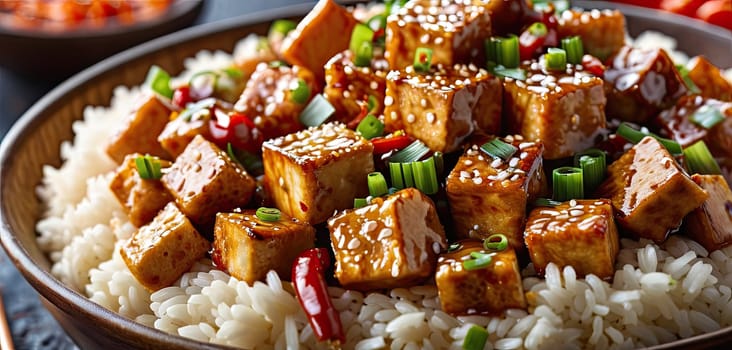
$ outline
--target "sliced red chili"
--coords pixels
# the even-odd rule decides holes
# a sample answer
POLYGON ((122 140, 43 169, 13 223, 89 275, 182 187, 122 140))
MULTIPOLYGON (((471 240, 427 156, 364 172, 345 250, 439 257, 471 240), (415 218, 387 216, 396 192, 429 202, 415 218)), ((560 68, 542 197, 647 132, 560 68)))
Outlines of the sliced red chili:
POLYGON ((347 124, 347 127, 353 130, 355 130, 359 124, 368 114, 369 113, 367 101, 357 101, 357 103, 360 107, 361 108, 358 115, 347 124))
POLYGON ((521 60, 528 60, 541 51, 544 46, 545 40, 549 32, 548 28, 542 22, 535 22, 521 33, 519 37, 519 47, 521 60))
POLYGON ((330 258, 326 248, 312 248, 301 253, 296 259, 292 269, 291 277, 298 300, 305 313, 316 336, 320 341, 345 342, 345 335, 338 311, 336 310, 328 293, 325 272, 330 265, 330 258))
POLYGON ((588 54, 585 54, 582 59, 582 66, 584 70, 600 78, 604 77, 604 73, 606 68, 598 58, 588 54))
MULTIPOLYGON (((223 123, 217 118, 212 118, 209 127, 210 133, 214 142, 220 147, 226 147, 227 143, 231 143, 233 147, 256 154, 258 153, 263 142, 263 138, 262 134, 256 127, 252 120, 243 114, 236 112, 227 113, 228 119, 228 123, 223 123)), ((218 113, 214 113, 216 116, 218 113)))
POLYGON ((176 106, 181 107, 179 108, 184 109, 188 103, 193 102, 190 94, 190 90, 189 86, 185 85, 179 87, 174 90, 172 98, 172 103, 176 106))
POLYGON ((394 136, 382 138, 375 138, 371 140, 374 148, 374 154, 377 155, 383 154, 393 150, 398 150, 403 148, 409 145, 412 141, 411 137, 407 135, 401 135, 397 136, 394 136))

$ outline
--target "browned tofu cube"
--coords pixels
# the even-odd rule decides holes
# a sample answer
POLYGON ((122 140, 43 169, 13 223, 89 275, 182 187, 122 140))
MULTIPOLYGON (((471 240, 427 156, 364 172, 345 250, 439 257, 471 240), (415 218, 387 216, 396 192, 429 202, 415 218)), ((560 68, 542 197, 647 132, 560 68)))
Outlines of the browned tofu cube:
POLYGON ((308 14, 285 39, 282 45, 281 54, 291 64, 302 66, 313 72, 319 81, 323 80, 324 74, 323 65, 333 56, 349 47, 351 33, 358 22, 350 12, 332 0, 320 0, 308 14))
POLYGON ((696 56, 689 61, 687 65, 688 71, 688 76, 700 90, 703 96, 723 101, 732 101, 732 84, 724 76, 718 67, 714 65, 702 56, 696 56))
POLYGON ((732 123, 732 102, 724 102, 709 98, 705 98, 699 95, 689 95, 681 98, 674 107, 659 114, 657 122, 665 133, 683 147, 688 147, 700 140, 704 141, 714 156, 732 158, 732 123), (710 128, 706 128, 692 121, 692 117, 696 112, 709 113, 704 110, 718 111, 725 119, 710 128))
POLYGON ((526 309, 527 305, 523 290, 519 266, 515 251, 511 248, 496 252, 487 250, 483 246, 483 240, 468 239, 454 243, 457 247, 454 251, 443 253, 439 258, 435 280, 438 290, 442 310, 453 315, 471 315, 475 314, 498 315, 507 309, 514 308, 526 309), (469 270, 464 267, 464 262, 473 259, 470 254, 490 254, 491 260, 485 267, 469 270))
POLYGON ((681 96, 685 95, 688 91, 673 62, 666 52, 662 48, 648 51, 625 46, 610 59, 610 63, 605 73, 605 88, 607 99, 607 117, 643 124, 663 110, 672 107, 681 96))
POLYGON ((289 280, 292 266, 299 253, 314 246, 315 236, 315 229, 311 226, 288 216, 283 213, 278 221, 263 221, 255 215, 256 210, 245 210, 238 212, 217 214, 214 229, 214 236, 212 257, 216 265, 226 271, 234 277, 251 285, 256 281, 264 280, 268 271, 275 270, 282 279, 289 280))
POLYGON ((528 6, 525 0, 473 0, 472 3, 484 7, 490 14, 492 30, 493 35, 506 36, 504 35, 519 33, 523 22, 523 18, 526 13, 528 6))
POLYGON ((189 115, 184 115, 185 111, 169 121, 163 130, 158 136, 158 140, 164 149, 174 158, 178 157, 185 149, 190 142, 198 135, 210 135, 210 124, 213 118, 210 108, 203 108, 189 115))
POLYGON ((454 66, 435 65, 431 74, 416 73, 411 65, 402 71, 391 71, 387 76, 384 113, 385 127, 387 131, 405 130, 408 134, 422 140, 431 150, 447 153, 458 149, 463 141, 475 131, 479 130, 487 134, 497 134, 501 131, 502 87, 500 80, 483 69, 479 69, 472 65, 459 64, 454 66))
POLYGON ((597 188, 598 197, 610 199, 614 208, 617 222, 621 227, 642 238, 650 239, 660 243, 666 239, 668 233, 679 226, 684 216, 704 203, 709 195, 689 178, 667 150, 653 137, 648 136, 635 145, 607 168, 607 179, 597 188))
POLYGON ((149 224, 143 226, 119 249, 122 257, 133 276, 147 289, 153 291, 169 286, 192 267, 195 262, 205 256, 210 247, 210 243, 203 237, 199 233, 173 202, 169 202, 149 224))
POLYGON ((693 239, 701 244, 710 252, 716 250, 723 248, 732 242, 732 192, 723 176, 719 175, 705 175, 695 174, 691 177, 694 182, 700 186, 709 194, 709 198, 703 203, 701 207, 694 209, 685 219, 684 228, 684 232, 693 239))
POLYGON ((149 95, 140 100, 132 113, 127 119, 124 125, 112 138, 111 142, 107 145, 106 152, 113 160, 119 164, 123 162, 126 155, 134 153, 148 154, 169 160, 170 156, 158 141, 158 136, 168 123, 171 110, 154 95, 149 95))
MULTIPOLYGON (((110 189, 115 195, 117 199, 129 215, 130 222, 136 226, 139 227, 150 222, 167 203, 173 200, 173 198, 168 191, 158 179, 141 179, 134 160, 141 154, 131 154, 126 157, 123 162, 117 169, 114 176, 110 182, 110 189)), ((163 169, 170 166, 170 162, 164 160, 160 160, 163 169)))
POLYGON ((507 236, 512 247, 517 250, 524 250, 523 233, 527 204, 546 192, 546 181, 543 170, 542 159, 543 145, 539 142, 525 142, 520 135, 506 137, 503 140, 519 149, 508 161, 492 157, 479 149, 481 145, 473 145, 466 150, 448 176, 446 182, 446 189, 456 235, 461 238, 486 238, 494 234, 503 234, 507 236))
POLYGON ((289 215, 307 223, 316 224, 324 222, 337 210, 352 208, 354 198, 363 197, 368 193, 367 174, 374 171, 373 146, 369 141, 339 123, 329 123, 275 139, 267 141, 263 144, 264 186, 271 197, 276 207, 289 215))
POLYGON ((388 71, 388 63, 382 58, 374 57, 369 67, 357 67, 353 61, 353 54, 349 49, 335 55, 325 66, 325 77, 326 85, 324 89, 324 94, 334 107, 336 111, 333 119, 346 123, 352 120, 361 113, 362 104, 367 106, 371 95, 376 103, 375 108, 369 112, 376 116, 383 114, 383 104, 386 86, 386 75, 388 71))
POLYGON ((247 204, 255 190, 256 186, 255 180, 237 163, 215 145, 199 135, 194 138, 161 179, 164 185, 174 197, 181 211, 195 224, 205 227, 213 223, 217 212, 226 211, 247 204))
POLYGON ((411 286, 425 280, 434 273, 438 254, 447 247, 444 229, 440 223, 434 204, 430 198, 413 188, 409 188, 398 191, 386 198, 376 198, 366 207, 344 211, 328 220, 328 226, 336 261, 335 276, 346 289, 369 290, 411 286))
POLYGON ((625 16, 618 10, 613 10, 607 9, 601 10, 595 9, 588 11, 574 9, 570 9, 562 12, 558 18, 557 33, 560 39, 571 36, 578 36, 582 39, 583 47, 585 52, 599 58, 603 61, 619 51, 625 45, 626 29, 625 16))
POLYGON ((307 105, 308 101, 320 91, 319 84, 311 71, 299 66, 289 67, 285 66, 273 67, 266 64, 260 64, 252 75, 239 99, 233 108, 253 120, 255 126, 263 135, 265 140, 301 130, 303 126, 299 120, 300 115, 307 105), (293 92, 298 86, 302 82, 308 86, 310 94, 305 101, 293 101, 293 92))
POLYGON ((432 64, 438 63, 451 66, 457 63, 473 63, 480 66, 484 66, 484 40, 491 36, 491 22, 489 11, 482 6, 470 4, 466 2, 446 2, 431 0, 420 0, 409 2, 394 15, 388 16, 386 31, 386 47, 385 56, 391 69, 403 69, 413 64, 415 50, 419 47, 433 49, 432 64))
POLYGON ((544 159, 554 159, 568 157, 593 146, 606 124, 605 112, 606 100, 603 89, 602 79, 578 70, 568 64, 566 71, 548 71, 539 63, 535 62, 524 66, 528 77, 524 81, 508 78, 504 80, 504 97, 506 130, 510 133, 520 134, 532 141, 541 140, 544 144, 544 159))
POLYGON ((578 276, 584 276, 592 274, 604 279, 611 279, 616 271, 614 266, 619 247, 619 240, 618 233, 613 216, 613 207, 608 199, 587 199, 564 202, 554 207, 537 207, 532 210, 528 218, 524 235, 525 242, 535 269, 538 273, 543 274, 548 263, 555 263, 560 269, 566 266, 572 266, 578 276))

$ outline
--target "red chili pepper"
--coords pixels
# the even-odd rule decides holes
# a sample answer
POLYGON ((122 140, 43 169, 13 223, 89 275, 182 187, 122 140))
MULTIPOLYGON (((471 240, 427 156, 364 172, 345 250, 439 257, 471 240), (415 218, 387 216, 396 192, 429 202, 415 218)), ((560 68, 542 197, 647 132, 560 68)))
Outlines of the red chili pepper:
POLYGON ((519 37, 519 47, 521 60, 529 60, 536 54, 540 52, 544 46, 545 39, 547 38, 549 30, 545 24, 541 22, 535 22, 522 32, 519 37))
POLYGON ((398 150, 407 147, 412 141, 411 137, 407 135, 400 135, 398 136, 394 136, 383 138, 375 138, 371 139, 374 149, 373 154, 378 155, 383 154, 393 150, 398 150))
POLYGON ((598 58, 588 54, 585 54, 582 59, 582 65, 584 70, 598 77, 603 78, 604 74, 606 68, 598 58))
POLYGON ((312 248, 301 253, 296 259, 292 269, 292 280, 296 294, 301 306, 308 317, 309 322, 318 340, 323 341, 345 342, 345 335, 338 311, 335 308, 329 296, 324 273, 330 265, 330 258, 326 248, 312 248))
MULTIPOLYGON (((222 125, 218 118, 212 118, 209 125, 209 130, 214 142, 220 147, 225 149, 228 143, 231 143, 234 148, 245 150, 252 153, 257 154, 259 151, 263 142, 263 138, 262 133, 258 130, 253 122, 246 115, 236 112, 232 112, 228 114, 228 123, 222 125)), ((215 117, 218 113, 213 113, 215 117)))
POLYGON ((172 103, 176 106, 181 107, 179 108, 184 109, 188 103, 193 102, 190 94, 190 90, 189 86, 185 85, 177 88, 174 91, 172 99, 172 103))
POLYGON ((359 114, 353 119, 349 122, 347 123, 347 127, 354 130, 358 127, 359 123, 368 115, 368 103, 365 101, 357 101, 357 105, 358 103, 360 107, 361 108, 359 114))

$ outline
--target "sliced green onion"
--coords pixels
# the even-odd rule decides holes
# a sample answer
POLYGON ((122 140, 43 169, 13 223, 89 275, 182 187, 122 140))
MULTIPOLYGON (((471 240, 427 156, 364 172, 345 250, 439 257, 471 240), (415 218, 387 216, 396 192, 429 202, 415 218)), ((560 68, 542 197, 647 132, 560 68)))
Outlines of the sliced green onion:
POLYGON ((604 181, 606 168, 606 153, 598 149, 589 149, 575 155, 574 160, 574 166, 582 169, 583 175, 584 189, 585 193, 591 193, 598 185, 604 181))
POLYGON ((494 254, 489 254, 477 252, 471 252, 470 256, 473 259, 464 260, 462 263, 464 270, 470 271, 484 268, 488 267, 492 260, 492 255, 494 254))
POLYGON ((160 95, 168 98, 172 98, 173 94, 173 90, 170 85, 171 76, 167 72, 157 65, 153 65, 148 72, 144 85, 145 85, 151 88, 151 90, 160 95))
POLYGON ((354 28, 351 34, 349 48, 354 55, 358 52, 361 47, 363 42, 372 42, 374 34, 374 31, 367 25, 362 23, 358 23, 354 28))
POLYGON ((335 111, 335 109, 327 99, 321 94, 316 94, 300 115, 299 119, 302 124, 306 126, 318 126, 325 122, 335 111))
POLYGON ((401 165, 401 166, 404 182, 404 188, 406 188, 415 187, 414 176, 414 170, 412 166, 408 163, 404 163, 399 165, 401 165))
POLYGON ((291 94, 290 97, 293 102, 300 104, 304 104, 309 99, 311 92, 309 85, 302 79, 298 79, 297 85, 294 89, 290 90, 291 94))
POLYGON ((272 68, 286 67, 290 66, 284 61, 280 60, 277 60, 269 62, 269 67, 272 68))
POLYGON ((377 98, 373 95, 369 95, 367 101, 367 108, 369 113, 373 113, 374 112, 380 107, 380 103, 377 98))
POLYGON ((581 38, 578 36, 571 36, 561 40, 561 47, 566 53, 566 59, 568 63, 575 64, 581 64, 584 53, 583 44, 581 38))
POLYGON ((506 68, 518 68, 520 61, 518 36, 512 35, 506 37, 492 37, 485 42, 486 55, 488 60, 506 68))
POLYGON ((414 179, 415 187, 425 194, 430 195, 437 193, 439 188, 436 173, 434 156, 422 161, 411 162, 411 166, 414 174, 414 179))
POLYGON ((413 66, 416 72, 427 73, 431 70, 433 51, 432 49, 421 47, 419 47, 415 50, 413 66))
POLYGON ((458 250, 462 248, 462 244, 458 243, 453 243, 449 245, 448 248, 447 252, 450 253, 458 250))
POLYGON ((225 68, 221 71, 224 73, 228 76, 233 79, 241 79, 244 75, 243 71, 237 68, 229 67, 230 68, 225 68))
POLYGON ((420 159, 430 152, 430 150, 421 140, 416 140, 408 146, 392 155, 388 160, 389 162, 404 163, 409 163, 420 159))
POLYGON ((548 29, 544 23, 540 22, 536 22, 532 24, 527 28, 527 29, 529 33, 533 36, 538 37, 542 37, 548 34, 548 29))
POLYGON ((684 149, 683 152, 685 157, 687 169, 688 169, 690 174, 698 173, 699 174, 722 174, 721 169, 709 150, 704 141, 699 141, 684 149))
POLYGON ((279 209, 275 208, 261 207, 256 210, 255 215, 261 220, 267 222, 272 222, 279 221, 281 217, 281 213, 279 209))
POLYGON ((496 138, 484 144, 480 148, 481 150, 492 157, 501 159, 506 161, 511 158, 518 149, 514 146, 496 138))
POLYGON ((682 78, 688 90, 693 94, 697 94, 701 93, 701 91, 691 78, 689 76, 689 71, 687 67, 685 65, 681 64, 677 64, 676 66, 677 70, 682 78))
POLYGON ((567 54, 565 50, 557 48, 549 48, 544 56, 545 60, 546 68, 550 70, 565 70, 567 62, 567 54))
POLYGON ((552 200, 547 198, 539 198, 534 201, 534 206, 541 207, 539 206, 548 207, 555 207, 561 204, 561 202, 552 200))
POLYGON ((235 161, 245 168, 250 175, 255 176, 263 174, 263 164, 261 158, 249 152, 235 149, 231 144, 232 143, 227 143, 227 155, 235 161))
POLYGON ((526 80, 526 73, 524 69, 520 68, 506 68, 502 66, 497 66, 492 70, 493 74, 500 77, 511 78, 517 80, 522 80, 520 81, 526 80))
POLYGON ((363 41, 358 49, 354 53, 354 58, 353 63, 358 67, 370 67, 373 56, 373 44, 367 41, 363 41))
POLYGON ((573 167, 561 167, 553 170, 553 196, 556 201, 565 201, 573 199, 580 199, 584 197, 584 190, 582 169, 573 167))
POLYGON ((362 136, 368 140, 382 135, 384 130, 384 124, 376 117, 372 115, 367 115, 358 125, 356 131, 360 133, 362 136))
POLYGON ((181 112, 178 118, 181 118, 186 121, 191 121, 192 117, 198 113, 199 111, 208 109, 216 105, 216 98, 207 98, 196 102, 193 104, 188 104, 187 108, 181 112))
POLYGON ((444 160, 443 153, 438 151, 433 154, 434 161, 435 165, 435 168, 437 176, 442 176, 442 175, 444 171, 444 160))
POLYGON ((234 161, 239 164, 243 166, 242 162, 240 161, 236 155, 233 147, 231 143, 229 143, 231 142, 227 143, 227 155, 234 161))
POLYGON ((388 164, 389 166, 390 176, 393 188, 402 189, 406 188, 404 180, 403 172, 401 163, 389 162, 388 164))
POLYGON ((706 129, 710 129, 726 119, 720 110, 714 108, 707 105, 704 105, 699 108, 690 116, 690 120, 694 123, 706 129))
POLYGON ((369 28, 375 32, 379 30, 386 27, 387 20, 387 16, 384 14, 376 14, 367 21, 369 28))
POLYGON ((162 176, 161 168, 162 166, 159 158, 149 155, 145 155, 143 156, 139 156, 135 158, 135 164, 140 177, 140 178, 148 180, 159 180, 162 176))
POLYGON ((485 347, 489 334, 486 328, 481 327, 474 324, 467 332, 463 341, 462 349, 467 350, 481 350, 485 347))
POLYGON ((646 136, 650 136, 656 139, 660 143, 673 155, 681 155, 683 152, 681 146, 676 142, 672 140, 660 137, 652 133, 647 133, 637 130, 633 128, 628 124, 624 122, 617 129, 616 133, 628 141, 635 144, 639 142, 646 136))
POLYGON ((379 197, 388 193, 388 187, 385 178, 382 173, 378 172, 372 172, 368 174, 367 182, 370 196, 375 197, 379 197))
POLYGON ((508 246, 508 239, 505 235, 501 234, 494 234, 483 240, 483 244, 485 249, 496 251, 501 251, 505 250, 508 246), (498 239, 498 241, 495 240, 498 239))
POLYGON ((270 27, 268 34, 270 37, 274 34, 278 34, 284 36, 288 34, 288 33, 296 28, 297 23, 293 21, 284 19, 280 19, 274 21, 270 27))
POLYGON ((366 198, 354 198, 354 208, 356 209, 364 207, 369 204, 366 198))

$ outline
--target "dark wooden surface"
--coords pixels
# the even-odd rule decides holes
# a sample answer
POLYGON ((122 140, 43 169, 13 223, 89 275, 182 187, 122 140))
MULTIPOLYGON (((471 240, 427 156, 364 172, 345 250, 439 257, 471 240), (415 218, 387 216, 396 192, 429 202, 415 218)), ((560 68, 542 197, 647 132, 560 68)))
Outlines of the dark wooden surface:
MULTIPOLYGON (((36 292, 22 277, 2 249, 0 249, 0 291, 4 300, 6 312, 16 349, 46 349, 61 350, 78 349, 75 345, 42 305, 36 292)), ((5 135, 15 121, 36 101, 61 82, 34 79, 0 67, 0 138, 5 135)), ((211 22, 259 10, 284 6, 291 4, 310 2, 306 0, 269 0, 265 1, 243 0, 205 0, 204 8, 196 24, 211 22)))

